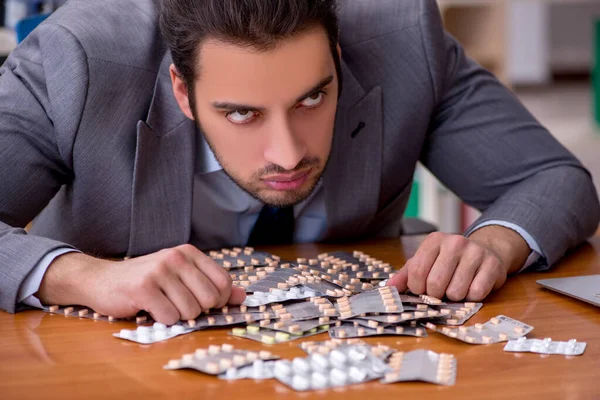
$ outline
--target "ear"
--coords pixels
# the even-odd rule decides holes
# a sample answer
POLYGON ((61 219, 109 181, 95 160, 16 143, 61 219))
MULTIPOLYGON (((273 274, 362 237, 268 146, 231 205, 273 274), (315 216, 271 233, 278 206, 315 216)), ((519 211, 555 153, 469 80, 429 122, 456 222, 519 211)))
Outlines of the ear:
POLYGON ((172 87, 174 95, 179 106, 181 110, 188 119, 195 120, 191 109, 190 104, 188 93, 188 89, 184 81, 178 72, 174 64, 171 64, 169 70, 172 83, 172 87))
POLYGON ((342 54, 342 50, 340 45, 338 41, 337 46, 337 48, 338 54, 341 60, 342 54))

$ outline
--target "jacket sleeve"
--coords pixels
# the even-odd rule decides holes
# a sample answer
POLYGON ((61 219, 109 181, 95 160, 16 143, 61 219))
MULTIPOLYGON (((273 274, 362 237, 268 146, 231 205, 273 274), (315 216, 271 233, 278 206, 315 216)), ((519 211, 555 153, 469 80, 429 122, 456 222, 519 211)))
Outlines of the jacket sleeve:
POLYGON ((52 23, 51 18, 36 29, 9 57, 0 70, 0 308, 9 312, 15 312, 18 291, 25 278, 47 253, 55 249, 70 246, 50 239, 28 235, 23 228, 42 210, 62 186, 72 181, 75 173, 72 169, 73 145, 86 98, 88 73, 86 55, 76 38, 67 29, 52 23))
POLYGON ((573 155, 555 140, 552 136, 522 105, 515 96, 492 75, 466 56, 457 41, 444 31, 438 8, 434 0, 422 0, 420 22, 422 41, 428 64, 436 106, 421 158, 424 165, 466 203, 482 211, 482 216, 474 225, 493 220, 501 220, 520 226, 531 235, 539 245, 550 266, 560 259, 567 251, 595 233, 600 219, 600 205, 590 174, 573 155))

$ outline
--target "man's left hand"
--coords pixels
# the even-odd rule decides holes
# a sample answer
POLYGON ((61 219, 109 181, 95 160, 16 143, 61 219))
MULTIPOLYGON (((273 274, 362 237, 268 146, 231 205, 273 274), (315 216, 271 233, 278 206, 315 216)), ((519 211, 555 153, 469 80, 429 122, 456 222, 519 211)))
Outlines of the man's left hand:
POLYGON ((500 226, 493 225, 478 229, 468 238, 458 235, 436 232, 429 235, 421 245, 414 256, 388 281, 388 286, 396 286, 400 292, 408 289, 415 294, 426 294, 440 299, 446 297, 453 301, 467 300, 472 301, 481 301, 493 290, 500 288, 506 281, 508 274, 519 271, 524 264, 530 252, 528 245, 520 235, 514 231, 500 226))

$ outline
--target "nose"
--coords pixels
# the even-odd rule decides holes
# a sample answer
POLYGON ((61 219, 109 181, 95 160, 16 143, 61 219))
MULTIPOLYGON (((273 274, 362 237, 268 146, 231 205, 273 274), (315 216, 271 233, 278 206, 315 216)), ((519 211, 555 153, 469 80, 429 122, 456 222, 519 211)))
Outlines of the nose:
POLYGON ((288 118, 277 118, 270 126, 269 141, 264 153, 266 161, 277 165, 287 170, 293 170, 306 155, 307 149, 303 142, 295 135, 288 118))

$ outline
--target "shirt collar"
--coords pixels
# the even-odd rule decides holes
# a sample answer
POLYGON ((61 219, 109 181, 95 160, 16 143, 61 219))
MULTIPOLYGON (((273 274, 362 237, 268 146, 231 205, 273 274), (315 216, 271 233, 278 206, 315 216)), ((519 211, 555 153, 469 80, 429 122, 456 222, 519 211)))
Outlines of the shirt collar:
POLYGON ((196 173, 202 175, 211 173, 219 171, 223 169, 209 145, 203 133, 198 130, 198 134, 197 149, 198 154, 196 160, 196 173))

